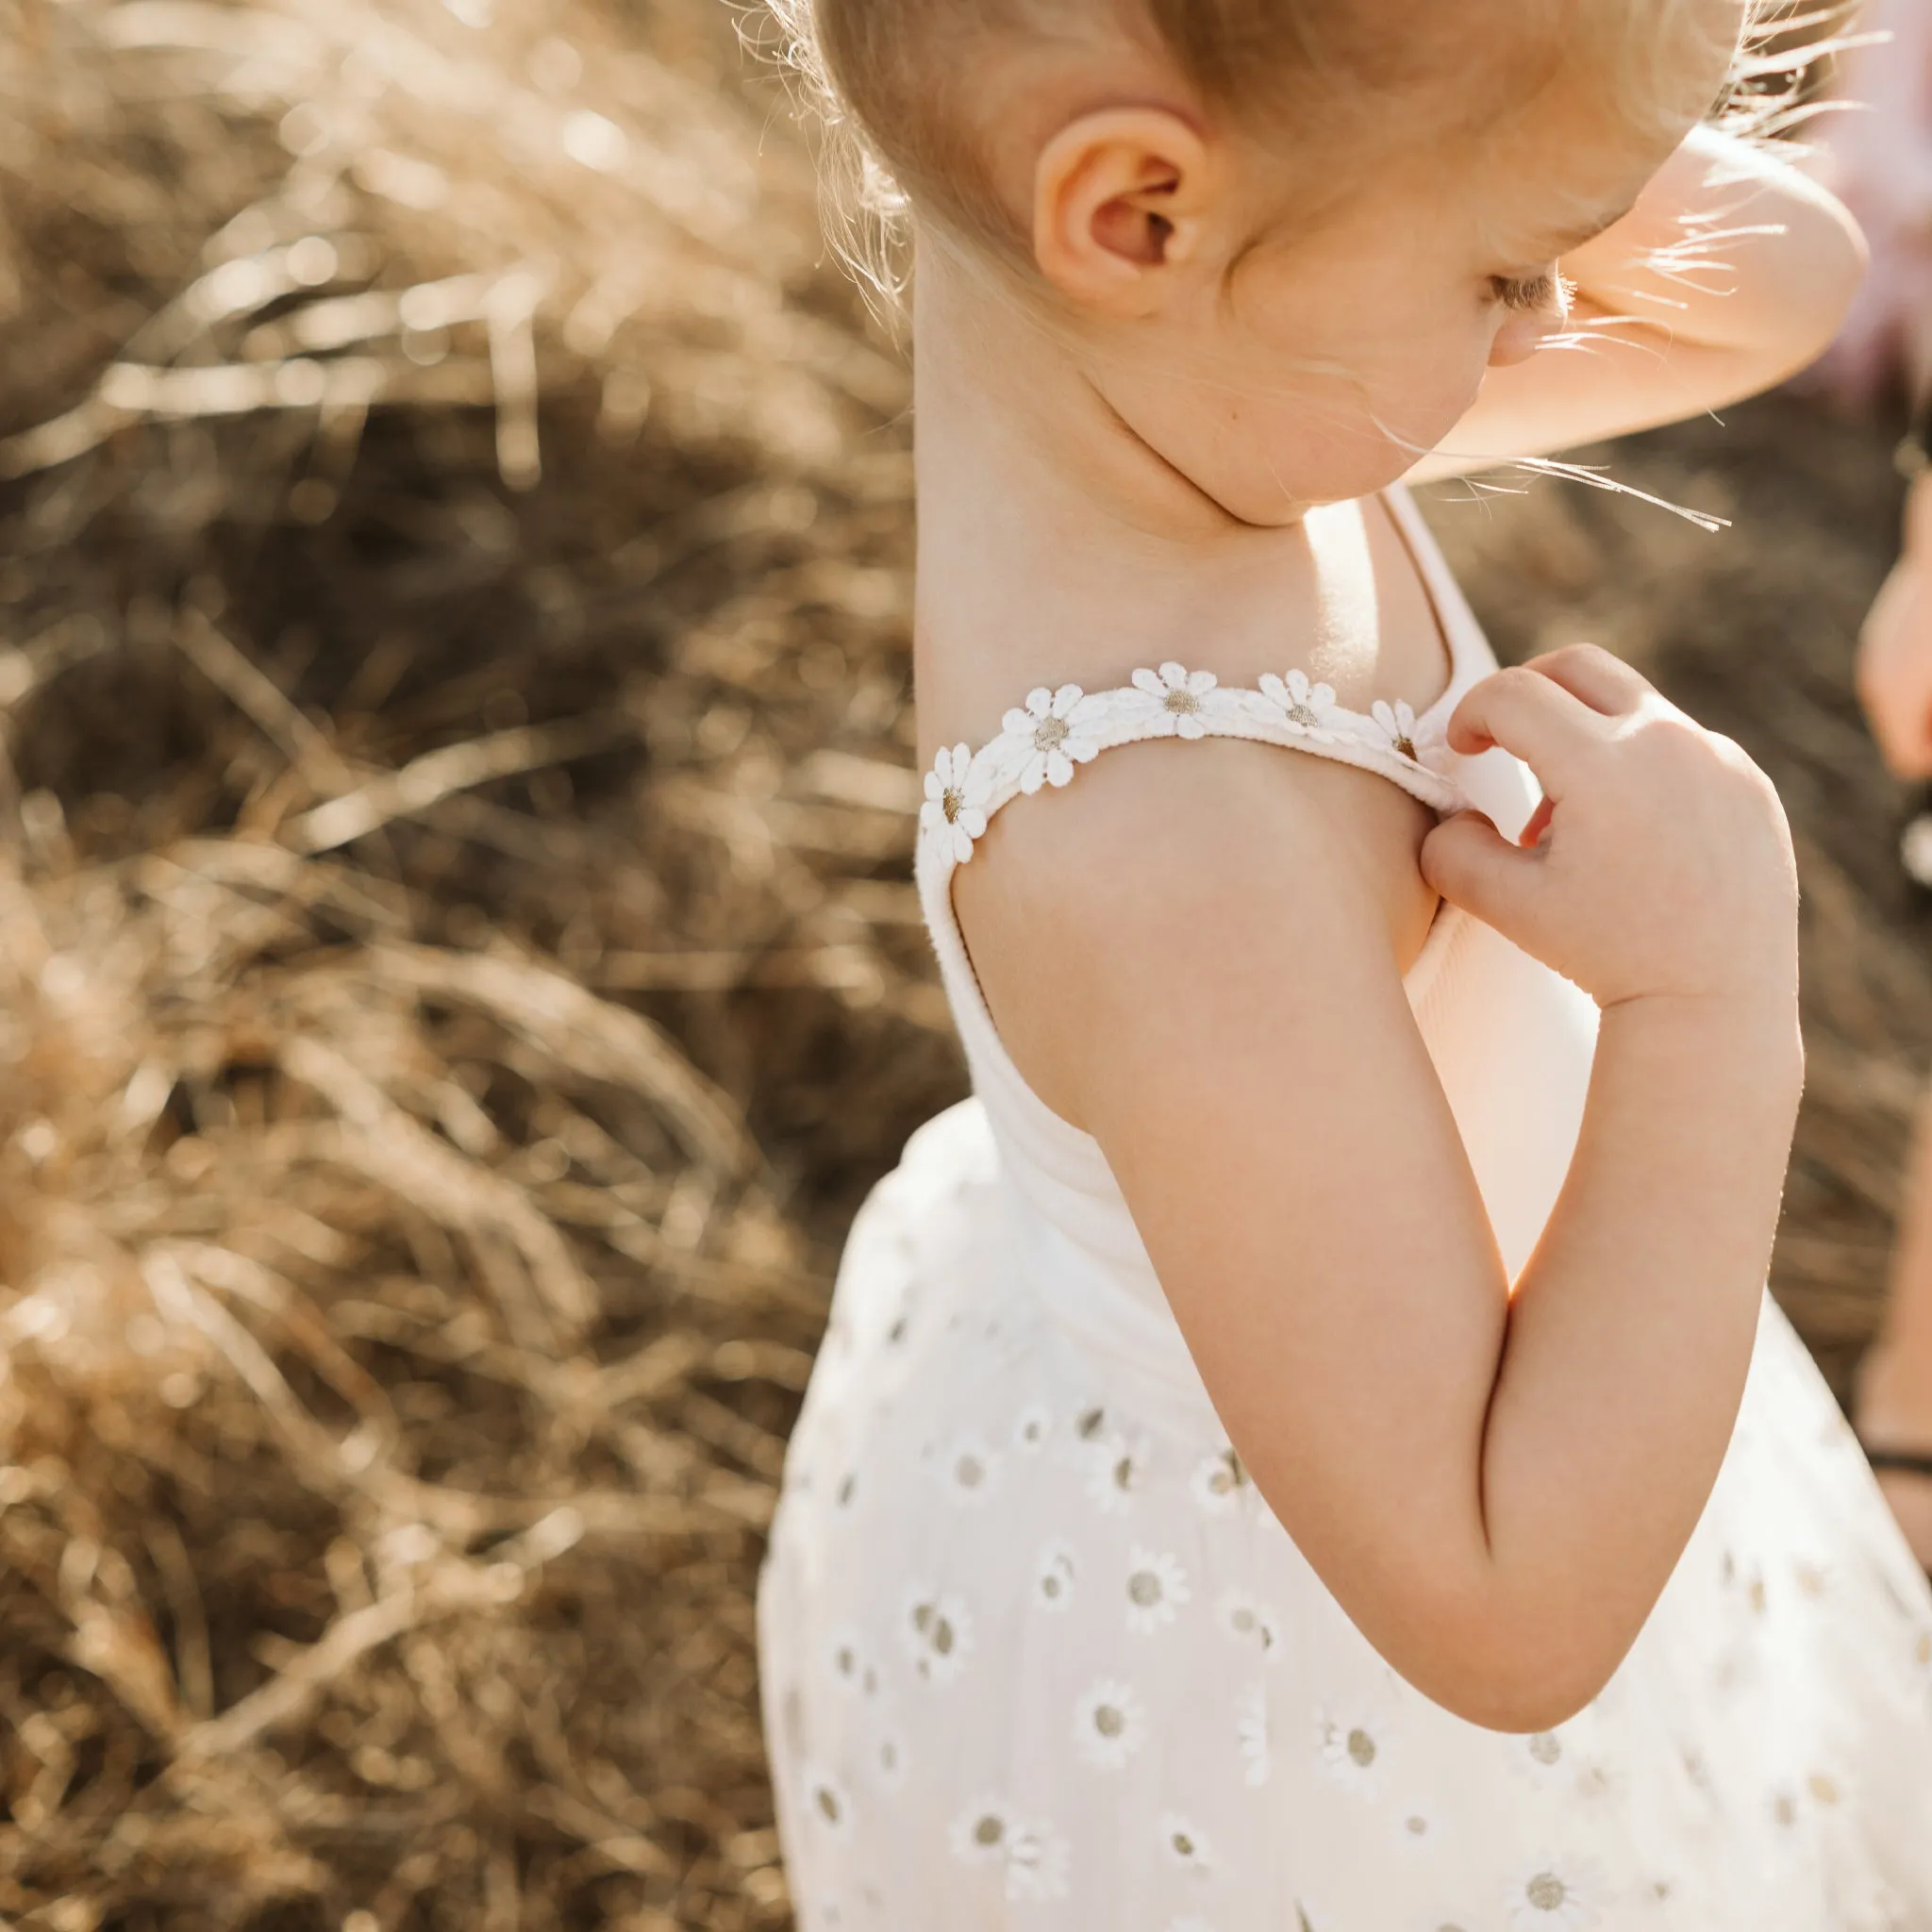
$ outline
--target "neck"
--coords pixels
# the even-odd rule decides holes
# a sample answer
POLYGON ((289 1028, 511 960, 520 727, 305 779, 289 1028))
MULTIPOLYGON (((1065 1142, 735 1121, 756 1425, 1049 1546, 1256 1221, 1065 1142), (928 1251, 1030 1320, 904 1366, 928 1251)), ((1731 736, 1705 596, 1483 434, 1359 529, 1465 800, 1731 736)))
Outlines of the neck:
POLYGON ((1035 685, 1073 681, 1093 690, 1122 684, 1135 667, 1174 658, 1241 682, 1293 662, 1320 670, 1326 630, 1320 552, 1326 511, 1295 515, 1270 528, 1241 523, 1172 467, 1110 408, 1073 346, 985 275, 929 247, 921 252, 914 327, 919 540, 916 645, 922 735, 934 742, 991 736, 1003 711, 1035 685))

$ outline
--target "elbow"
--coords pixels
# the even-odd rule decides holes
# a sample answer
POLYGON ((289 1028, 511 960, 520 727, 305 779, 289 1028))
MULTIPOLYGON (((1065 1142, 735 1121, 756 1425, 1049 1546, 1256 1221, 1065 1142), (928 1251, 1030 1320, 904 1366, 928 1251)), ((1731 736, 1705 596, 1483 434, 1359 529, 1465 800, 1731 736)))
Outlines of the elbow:
POLYGON ((1528 1735, 1554 1730, 1587 1708, 1607 1683, 1613 1671, 1599 1673, 1552 1672, 1529 1666, 1504 1673, 1471 1674, 1454 1686, 1450 1695, 1436 1698, 1451 1714, 1483 1729, 1503 1733, 1528 1735))
POLYGON ((1792 375, 1823 355, 1838 335, 1868 270, 1869 253, 1861 229, 1844 207, 1822 189, 1807 181, 1807 198, 1791 204, 1783 219, 1791 240, 1790 260, 1803 271, 1786 277, 1782 296, 1788 329, 1785 376, 1792 375))
POLYGON ((1531 1734, 1553 1730, 1587 1708, 1610 1681, 1628 1648, 1628 1641, 1608 1641, 1602 1631, 1566 1641, 1557 1635, 1561 1620, 1541 1616, 1524 1627, 1501 1618, 1487 1618, 1458 1630, 1446 1620, 1439 1625, 1423 1673, 1408 1675, 1416 1688, 1455 1716, 1482 1728, 1502 1733, 1531 1734))

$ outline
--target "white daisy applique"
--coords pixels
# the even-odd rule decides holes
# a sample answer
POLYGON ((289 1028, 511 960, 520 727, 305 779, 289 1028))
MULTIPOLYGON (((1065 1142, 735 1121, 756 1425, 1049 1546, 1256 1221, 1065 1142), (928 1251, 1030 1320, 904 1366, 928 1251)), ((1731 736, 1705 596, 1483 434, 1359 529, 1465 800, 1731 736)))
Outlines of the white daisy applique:
POLYGON ((921 809, 921 828, 929 836, 945 843, 958 864, 969 862, 975 841, 986 834, 991 780, 983 767, 976 767, 969 747, 963 742, 938 752, 934 767, 924 779, 925 801, 921 809))
POLYGON ((1074 1719, 1075 1743, 1086 1761, 1101 1770, 1123 1770, 1130 1757, 1147 1742, 1149 1727, 1145 1707, 1131 1686, 1116 1680, 1102 1680, 1091 1687, 1077 1702, 1074 1719))
POLYGON ((1406 701, 1397 700, 1393 704, 1378 698, 1372 707, 1372 716, 1375 724, 1380 727, 1389 748, 1398 756, 1411 762, 1419 761, 1414 740, 1418 723, 1411 706, 1406 701))
POLYGON ((1147 1452, 1144 1445, 1116 1433, 1100 1433, 1085 1445, 1087 1493, 1105 1514, 1124 1515, 1131 1511, 1135 1500, 1146 1482, 1147 1452))
POLYGON ((1266 1687, 1257 1682, 1247 1687, 1239 1699, 1236 1713, 1236 1736, 1239 1754, 1243 1763, 1244 1781, 1250 1788, 1257 1788, 1267 1783, 1271 1774, 1272 1761, 1266 1687))
POLYGON ((1055 1541, 1042 1549, 1035 1566, 1031 1600, 1037 1608, 1060 1614, 1071 1607, 1077 1576, 1077 1566, 1073 1547, 1062 1541, 1055 1541))
POLYGON ((1132 708, 1137 722, 1145 724, 1151 735, 1198 740, 1206 736, 1205 712, 1219 681, 1211 672, 1189 672, 1177 662, 1170 661, 1162 663, 1157 672, 1141 669, 1132 674, 1132 689, 1138 699, 1132 708))
POLYGON ((860 1683, 864 1661, 861 1642, 856 1632, 846 1628, 835 1633, 828 1646, 828 1656, 834 1680, 844 1688, 857 1690, 860 1683))
POLYGON ((1037 1453, 1046 1445, 1052 1434, 1052 1415, 1044 1405, 1036 1402, 1026 1405, 1016 1417, 1012 1430, 1012 1445, 1020 1453, 1029 1455, 1037 1453))
POLYGON ((1578 1799, 1590 1804, 1610 1804, 1622 1797, 1627 1789, 1628 1781, 1621 1768, 1600 1755, 1574 1753, 1572 1788, 1578 1799))
POLYGON ((1157 1828, 1163 1848, 1174 1867, 1193 1874, 1205 1874, 1211 1869, 1213 1861, 1212 1852, 1205 1836, 1191 1821, 1177 1813, 1166 1813, 1159 1819, 1157 1828))
POLYGON ((1252 1480, 1233 1447, 1225 1447, 1201 1459, 1190 1478, 1189 1490, 1197 1504, 1208 1515, 1219 1516, 1230 1515, 1252 1491, 1252 1480))
POLYGON ((1391 1808, 1391 1821, 1392 1835, 1397 1850, 1405 1856, 1413 1857, 1434 1851, 1442 1840, 1442 1827, 1437 1812, 1420 1798, 1395 1804, 1391 1808))
POLYGON ((1595 1874, 1571 1860, 1540 1855, 1512 1874, 1505 1890, 1505 1906, 1509 1932, 1585 1932, 1601 1922, 1600 1889, 1595 1874))
POLYGON ((1012 1806, 998 1796, 982 1796, 972 1800, 948 1827, 948 1841, 953 1857, 961 1863, 983 1866, 1004 1866, 1008 1856, 1016 1821, 1012 1806))
POLYGON ((1569 1771, 1567 1742, 1561 1733, 1553 1729, 1512 1738, 1507 1745, 1512 1768, 1534 1785, 1546 1785, 1569 1771))
POLYGON ((1063 1837, 1043 1821, 1022 1819, 1008 1802, 999 1796, 983 1796, 973 1801, 950 1823, 947 1839, 955 1859, 968 1865, 1002 1870, 1006 1894, 1010 1901, 1050 1902, 1067 1897, 1071 1849, 1063 1837))
POLYGON ((1258 681, 1260 692, 1283 712, 1283 723, 1291 732, 1317 743, 1331 743, 1340 736, 1343 721, 1338 715, 1337 694, 1328 684, 1311 682, 1305 672, 1294 668, 1284 677, 1265 673, 1258 681))
POLYGON ((1273 1661, 1277 1655, 1280 1639, 1280 1622, 1274 1610, 1248 1593, 1241 1591, 1230 1591, 1223 1595, 1216 1606, 1216 1621, 1223 1631, 1237 1641, 1254 1646, 1265 1659, 1273 1661))
POLYGON ((1071 1856, 1068 1840, 1044 1821, 1033 1820, 1021 1824, 1014 1833, 1008 1858, 1006 1881, 1008 1898, 1014 1902, 1052 1903, 1065 1899, 1069 1894, 1071 1856))
POLYGON ((1190 1601, 1191 1593, 1182 1566, 1172 1554, 1137 1547, 1131 1552, 1125 1586, 1127 1627, 1136 1634, 1150 1636, 1175 1620, 1180 1607, 1190 1601))
POLYGON ((908 1768, 908 1751, 902 1735, 895 1729, 886 1729, 877 1733, 873 1749, 873 1762, 880 1787, 890 1791, 901 1789, 907 1778, 908 1768))
POLYGON ((1324 1772, 1340 1785, 1358 1796, 1369 1798, 1377 1796, 1384 1779, 1391 1740, 1391 1727, 1383 1713, 1363 1709, 1324 1711, 1318 1718, 1316 1727, 1317 1757, 1324 1772))
POLYGON ((902 1635, 916 1672, 925 1682, 946 1684, 959 1676, 973 1645, 973 1623, 964 1603, 958 1596, 916 1590, 908 1594, 902 1619, 902 1635))
POLYGON ((1023 707, 1007 711, 1003 720, 1003 733, 1020 741, 1025 756, 1017 774, 1021 791, 1030 796, 1046 784, 1061 788, 1070 782, 1076 765, 1092 760, 1102 746, 1091 727, 1091 708, 1084 705, 1081 687, 1068 683, 1052 691, 1041 686, 1029 693, 1023 707))
POLYGON ((984 1507, 998 1484, 999 1457, 977 1434, 966 1434, 957 1438, 944 1454, 940 1468, 944 1493, 957 1507, 973 1508, 984 1507))
POLYGON ((831 1774, 821 1769, 811 1769, 807 1772, 808 1813, 819 1827, 830 1833, 841 1834, 849 1827, 851 1817, 851 1800, 843 1783, 831 1774))

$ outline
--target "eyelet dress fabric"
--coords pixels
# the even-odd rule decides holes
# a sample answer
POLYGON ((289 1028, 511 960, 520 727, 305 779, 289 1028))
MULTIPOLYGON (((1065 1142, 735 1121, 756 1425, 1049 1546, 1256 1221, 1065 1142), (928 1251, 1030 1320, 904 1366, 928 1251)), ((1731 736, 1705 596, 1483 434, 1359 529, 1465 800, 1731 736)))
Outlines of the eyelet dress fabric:
MULTIPOLYGON (((1510 833, 1533 806, 1527 775, 1503 753, 1461 759, 1443 741, 1448 712, 1494 660, 1411 506, 1390 500, 1451 643, 1451 684, 1427 711, 1347 712, 1296 673, 1239 691, 1176 664, 1148 670, 1118 692, 1035 691, 980 752, 948 751, 931 776, 917 863, 922 893, 975 1093, 920 1130, 854 1224, 829 1326, 791 1450, 758 1601, 762 1691, 784 1852, 801 1932, 1932 1932, 1932 1597, 1815 1366, 1767 1295, 1737 1434, 1697 1532, 1636 1645, 1600 1697, 1558 1729, 1524 1738, 1473 1727, 1407 1687, 1356 1630, 1252 1486, 1226 1439, 1101 1151, 1030 1091, 997 1040, 952 912, 951 876, 1012 797, 1074 782, 1091 758, 1151 738, 1249 737, 1380 772, 1440 811, 1476 803, 1510 833)), ((1445 907, 1406 984, 1512 1274, 1525 1262, 1568 1170, 1591 1068, 1596 1015, 1586 997, 1477 922, 1445 907)))

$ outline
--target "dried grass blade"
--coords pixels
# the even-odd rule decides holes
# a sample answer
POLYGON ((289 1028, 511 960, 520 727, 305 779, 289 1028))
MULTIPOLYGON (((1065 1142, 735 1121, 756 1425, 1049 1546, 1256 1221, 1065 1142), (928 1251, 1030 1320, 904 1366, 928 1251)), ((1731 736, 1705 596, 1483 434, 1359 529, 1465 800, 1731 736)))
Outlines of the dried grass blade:
POLYGON ((540 1309, 519 1295, 503 1309, 513 1329, 530 1340, 533 1318, 554 1351, 561 1338, 550 1323, 561 1324, 562 1335, 575 1339, 595 1313, 595 1296, 556 1227, 535 1208, 523 1190, 439 1139, 398 1107, 341 1054, 311 1037, 294 1036, 278 1042, 277 1058, 284 1071, 322 1096, 341 1117, 337 1132, 310 1142, 315 1151, 328 1150, 336 1160, 413 1202, 455 1232, 506 1236, 525 1264, 542 1302, 540 1309))
POLYGON ((519 727, 428 753, 394 773, 372 781, 297 818, 285 830, 286 841, 293 850, 310 856, 331 851, 377 830, 392 821, 417 814, 449 795, 488 783, 578 758, 608 747, 629 734, 621 721, 611 718, 582 718, 553 725, 519 727))
POLYGON ((459 955, 430 948, 382 944, 370 955, 376 971, 391 983, 479 1006, 573 1072, 591 1079, 630 1086, 658 1104, 693 1154, 737 1178, 751 1173, 758 1155, 733 1105, 685 1058, 669 1038, 641 1015, 595 996, 575 981, 529 962, 497 955, 459 955))

